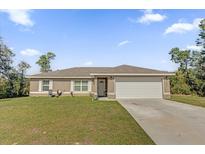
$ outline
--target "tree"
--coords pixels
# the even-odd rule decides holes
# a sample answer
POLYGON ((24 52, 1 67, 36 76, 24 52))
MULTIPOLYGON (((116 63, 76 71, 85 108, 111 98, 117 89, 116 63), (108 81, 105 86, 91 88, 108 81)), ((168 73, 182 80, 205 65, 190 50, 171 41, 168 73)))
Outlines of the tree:
POLYGON ((10 97, 9 98, 18 96, 19 83, 18 82, 18 73, 13 67, 8 73, 7 79, 6 82, 7 80, 6 84, 7 82, 6 87, 6 97, 10 97))
POLYGON ((171 91, 174 93, 187 94, 191 93, 193 94, 197 94, 201 96, 205 96, 205 19, 204 19, 200 22, 199 27, 200 31, 198 37, 196 41, 196 45, 200 47, 200 51, 181 50, 178 48, 174 48, 170 51, 171 59, 174 62, 180 65, 176 74, 174 77, 171 77, 171 87, 172 87, 171 91))
POLYGON ((19 96, 23 96, 26 92, 25 93, 26 84, 26 80, 25 76, 26 70, 30 68, 31 66, 27 63, 23 61, 22 61, 18 64, 19 78, 19 87, 18 94, 19 96))
POLYGON ((204 81, 205 79, 205 19, 204 19, 200 22, 199 26, 200 30, 199 36, 198 34, 198 39, 196 41, 196 45, 200 47, 201 47, 201 51, 198 52, 198 58, 199 59, 195 60, 195 67, 197 70, 199 78, 203 79, 204 81))
POLYGON ((200 37, 196 40, 196 42, 197 46, 201 46, 202 48, 202 50, 201 51, 203 56, 205 56, 205 19, 204 19, 202 20, 201 21, 199 25, 200 31, 200 32, 198 36, 200 37))
POLYGON ((17 78, 16 74, 15 74, 16 72, 12 66, 13 60, 11 59, 15 56, 11 49, 10 50, 0 37, 0 76, 2 79, 4 85, 5 86, 0 88, 5 91, 4 95, 2 92, 1 96, 6 97, 12 97, 16 95, 15 87, 15 82, 17 78))
POLYGON ((196 74, 194 69, 189 69, 189 77, 188 84, 190 87, 190 91, 191 89, 192 93, 197 94, 200 96, 203 96, 203 90, 201 89, 203 84, 203 81, 197 78, 196 74))
POLYGON ((6 96, 6 80, 2 78, 0 78, 0 99, 3 98, 7 97, 6 96))
POLYGON ((24 62, 21 62, 18 66, 18 70, 13 67, 13 62, 12 58, 15 56, 11 49, 8 48, 8 47, 3 41, 0 36, 0 98, 4 98, 11 97, 21 96, 25 94, 25 89, 27 89, 28 85, 26 81, 25 74, 26 70, 30 67, 30 65, 24 62))
POLYGON ((40 71, 42 72, 46 72, 51 71, 51 65, 50 67, 51 60, 53 60, 54 59, 56 55, 54 53, 50 52, 47 53, 47 54, 40 56, 39 60, 35 63, 38 64, 40 67, 40 71))
POLYGON ((184 74, 181 70, 177 70, 179 71, 176 71, 176 75, 175 76, 171 76, 170 78, 171 92, 173 94, 183 94, 187 95, 191 94, 191 87, 187 84, 187 80, 184 74))
POLYGON ((184 71, 182 72, 187 73, 188 67, 190 65, 191 59, 190 50, 181 50, 178 48, 172 48, 170 52, 169 53, 171 56, 171 61, 172 61, 180 65, 179 68, 179 70, 184 71))
POLYGON ((199 93, 203 96, 205 96, 205 19, 201 20, 201 21, 199 25, 200 33, 199 31, 198 39, 196 41, 196 45, 200 47, 201 50, 197 52, 196 50, 194 56, 193 61, 193 68, 195 72, 196 76, 196 78, 200 81, 198 82, 199 84, 199 93))
POLYGON ((12 68, 12 62, 13 64, 12 57, 14 57, 15 56, 13 52, 6 46, 0 36, 0 75, 1 77, 5 77, 7 78, 9 74, 9 72, 12 68))

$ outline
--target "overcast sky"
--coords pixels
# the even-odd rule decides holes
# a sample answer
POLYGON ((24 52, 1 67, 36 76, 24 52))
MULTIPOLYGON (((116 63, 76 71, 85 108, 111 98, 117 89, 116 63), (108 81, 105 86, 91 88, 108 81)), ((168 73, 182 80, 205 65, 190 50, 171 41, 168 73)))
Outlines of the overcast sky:
POLYGON ((198 25, 200 20, 205 14, 205 10, 0 10, 0 35, 8 45, 13 50, 16 55, 15 60, 15 65, 21 60, 28 62, 32 67, 27 74, 34 74, 39 72, 39 67, 35 63, 41 54, 51 51, 56 54, 56 58, 52 63, 53 70, 77 66, 114 66, 122 64, 127 64, 163 70, 172 71, 176 69, 176 65, 171 62, 168 54, 171 48, 175 47, 179 47, 183 49, 197 49, 195 42, 198 32, 198 25))

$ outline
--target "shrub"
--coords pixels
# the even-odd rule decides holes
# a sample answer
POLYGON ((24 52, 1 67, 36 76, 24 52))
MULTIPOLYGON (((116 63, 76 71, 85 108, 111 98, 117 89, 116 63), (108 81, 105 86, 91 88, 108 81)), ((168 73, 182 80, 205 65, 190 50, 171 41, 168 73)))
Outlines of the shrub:
POLYGON ((170 77, 171 91, 172 94, 182 94, 189 95, 194 93, 191 91, 191 87, 187 84, 187 80, 183 73, 181 71, 177 71, 175 76, 170 77))

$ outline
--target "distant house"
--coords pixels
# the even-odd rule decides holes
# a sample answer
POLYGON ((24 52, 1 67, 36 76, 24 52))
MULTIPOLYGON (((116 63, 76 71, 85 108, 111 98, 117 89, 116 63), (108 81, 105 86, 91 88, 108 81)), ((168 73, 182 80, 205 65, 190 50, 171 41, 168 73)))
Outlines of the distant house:
POLYGON ((164 98, 170 96, 170 86, 169 81, 167 77, 173 75, 173 73, 145 68, 138 67, 127 65, 122 65, 115 67, 77 67, 60 70, 44 73, 29 76, 30 80, 30 96, 37 96, 48 95, 48 91, 52 89, 55 93, 59 88, 63 93, 63 95, 70 95, 72 91, 74 95, 78 95, 83 96, 88 95, 92 95, 100 97, 117 98, 117 99, 124 98, 164 98))

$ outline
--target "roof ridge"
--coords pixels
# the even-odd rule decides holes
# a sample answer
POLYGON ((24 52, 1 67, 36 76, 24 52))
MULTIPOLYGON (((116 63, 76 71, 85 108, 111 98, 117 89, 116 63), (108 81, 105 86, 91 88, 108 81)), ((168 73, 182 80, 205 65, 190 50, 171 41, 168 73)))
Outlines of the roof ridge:
POLYGON ((167 71, 156 69, 149 68, 145 67, 141 67, 132 65, 123 64, 115 67, 114 68, 128 67, 142 69, 144 69, 156 71, 169 72, 167 71))

